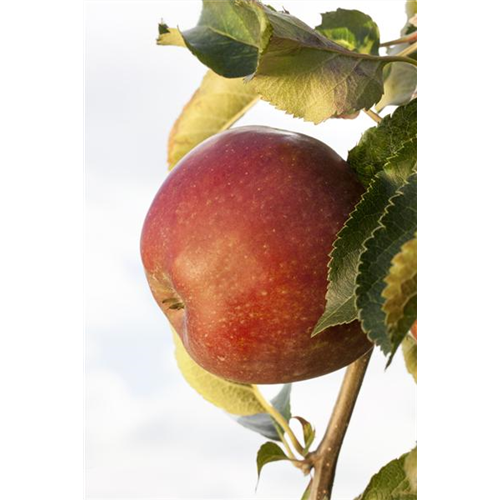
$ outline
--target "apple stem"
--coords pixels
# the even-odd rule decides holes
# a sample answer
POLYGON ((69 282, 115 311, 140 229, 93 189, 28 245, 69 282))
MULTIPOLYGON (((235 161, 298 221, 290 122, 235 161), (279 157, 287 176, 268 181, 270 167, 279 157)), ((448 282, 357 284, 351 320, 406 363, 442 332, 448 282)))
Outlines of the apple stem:
MULTIPOLYGON (((280 425, 284 432, 289 438, 292 444, 295 449, 301 456, 305 456, 307 454, 304 448, 300 443, 286 420, 281 413, 272 406, 265 398, 262 394, 257 386, 253 385, 252 387, 256 398, 261 404, 269 415, 280 425)), ((283 439, 281 440, 284 442, 286 441, 283 439)))
POLYGON ((370 109, 364 109, 364 112, 377 123, 379 123, 382 121, 382 117, 379 115, 374 111, 370 109))
POLYGON ((342 384, 337 400, 324 436, 317 450, 310 455, 315 471, 309 500, 330 500, 336 467, 341 448, 350 420, 367 368, 373 350, 370 351, 348 366, 342 384))

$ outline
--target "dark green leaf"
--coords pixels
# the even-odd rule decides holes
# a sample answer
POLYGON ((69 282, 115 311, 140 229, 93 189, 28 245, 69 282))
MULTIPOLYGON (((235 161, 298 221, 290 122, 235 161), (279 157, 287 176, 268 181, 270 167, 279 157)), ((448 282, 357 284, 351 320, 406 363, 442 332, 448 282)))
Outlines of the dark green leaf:
POLYGON ((378 473, 373 476, 363 494, 358 497, 357 500, 417 500, 416 477, 416 447, 412 452, 402 455, 401 457, 390 462, 381 469, 378 473), (406 464, 407 460, 410 463, 406 464))
POLYGON ((170 33, 169 32, 168 26, 165 23, 161 22, 158 26, 159 31, 159 35, 170 33))
POLYGON ((377 227, 389 200, 403 183, 405 176, 393 171, 387 172, 383 171, 378 173, 343 227, 335 240, 329 264, 329 284, 326 297, 327 303, 324 313, 313 330, 313 336, 330 327, 350 322, 357 318, 358 314, 355 299, 356 278, 358 271, 361 255, 364 250, 363 244, 372 234, 377 227))
POLYGON ((285 460, 289 460, 283 450, 276 443, 270 442, 266 442, 259 450, 257 456, 257 463, 258 477, 260 477, 260 474, 263 467, 265 465, 272 462, 285 460))
MULTIPOLYGON (((413 18, 409 19, 407 24, 405 26, 401 33, 406 36, 417 32, 417 19, 416 14, 413 18)), ((414 52, 414 53, 416 57, 416 52, 414 52)))
MULTIPOLYGON (((260 434, 269 439, 280 441, 280 436, 276 428, 278 425, 270 415, 266 413, 259 413, 254 415, 239 417, 235 420, 242 426, 260 434)), ((291 417, 290 400, 291 390, 292 384, 285 384, 276 397, 271 400, 271 404, 281 413, 288 423, 291 417)))
POLYGON ((322 23, 315 29, 331 40, 343 46, 348 49, 356 52, 377 55, 379 51, 380 36, 378 27, 371 17, 357 10, 348 10, 339 8, 335 11, 322 14, 322 23))
MULTIPOLYGON (((364 244, 380 224, 380 220, 388 205, 389 201, 416 167, 417 148, 416 139, 408 139, 394 156, 386 159, 385 168, 376 174, 367 190, 364 194, 335 240, 330 257, 328 277, 329 283, 326 297, 327 301, 324 313, 313 330, 313 336, 330 327, 350 322, 359 317, 355 299, 356 282, 361 256, 364 250, 364 244)), ((378 134, 371 132, 370 137, 375 138, 377 143, 382 142, 378 134)), ((392 127, 384 127, 385 133, 391 133, 392 127)), ((371 142, 365 141, 362 147, 368 147, 371 142)), ((357 167, 362 168, 361 162, 357 167)))
POLYGON ((247 1, 232 1, 204 0, 200 19, 197 27, 181 32, 187 47, 198 59, 218 74, 229 78, 246 76, 253 73, 256 69, 261 45, 266 43, 270 28, 262 9, 255 3, 247 1))
POLYGON ((382 293, 386 285, 385 279, 389 272, 393 258, 399 252, 402 245, 413 237, 416 231, 417 185, 417 173, 411 175, 405 183, 391 199, 384 215, 380 221, 380 226, 364 244, 366 250, 362 253, 357 280, 356 297, 356 303, 363 329, 370 339, 381 347, 382 351, 387 354, 392 353, 397 346, 392 344, 391 339, 385 319, 386 315, 383 309, 384 300, 382 293))
POLYGON ((395 156, 404 146, 405 142, 411 139, 416 139, 417 133, 417 100, 415 99, 406 105, 397 108, 393 114, 384 118, 380 124, 367 130, 363 135, 358 145, 349 152, 348 161, 350 165, 357 173, 363 183, 368 185, 372 177, 379 171, 383 169, 389 158, 395 156))
POLYGON ((166 28, 165 24, 163 29, 160 28, 160 34, 157 40, 157 44, 160 45, 173 46, 186 47, 185 42, 181 34, 177 29, 173 28, 166 28))
POLYGON ((303 434, 305 446, 305 450, 308 451, 314 440, 315 436, 315 431, 311 423, 309 422, 305 419, 301 417, 292 417, 298 420, 301 424, 303 430, 303 434))

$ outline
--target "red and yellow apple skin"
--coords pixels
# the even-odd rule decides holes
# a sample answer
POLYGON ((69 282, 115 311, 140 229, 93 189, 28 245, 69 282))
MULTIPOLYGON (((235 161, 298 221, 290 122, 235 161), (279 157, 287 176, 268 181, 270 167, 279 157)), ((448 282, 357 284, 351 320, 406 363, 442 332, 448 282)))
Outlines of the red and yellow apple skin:
POLYGON ((208 372, 239 383, 267 384, 291 382, 315 377, 343 368, 372 348, 358 321, 328 329, 311 339, 311 332, 324 310, 327 285, 327 264, 334 239, 363 192, 363 188, 345 161, 326 145, 308 136, 264 127, 240 127, 217 135, 205 141, 184 157, 168 176, 155 197, 144 224, 141 241, 141 253, 148 281, 155 299, 174 327, 192 358, 208 372))

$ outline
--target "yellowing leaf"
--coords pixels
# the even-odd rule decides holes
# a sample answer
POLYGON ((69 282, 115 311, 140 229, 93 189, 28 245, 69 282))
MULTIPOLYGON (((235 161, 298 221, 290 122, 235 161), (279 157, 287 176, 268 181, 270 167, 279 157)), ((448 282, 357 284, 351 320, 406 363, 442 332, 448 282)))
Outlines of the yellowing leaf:
POLYGON ((210 373, 197 364, 189 355, 183 345, 178 335, 174 331, 175 356, 180 370, 189 385, 199 393, 206 400, 229 413, 242 416, 263 413, 266 411, 256 398, 251 385, 234 383, 216 376, 210 373))
POLYGON ((432 499, 432 446, 426 445, 419 445, 411 451, 405 461, 405 466, 406 474, 410 482, 412 490, 418 492, 417 498, 420 500, 432 499))
POLYGON ((404 339, 401 345, 406 364, 406 368, 413 377, 417 383, 432 383, 432 340, 425 339, 417 340, 411 335, 407 335, 404 339))
POLYGON ((193 148, 207 138, 228 128, 233 124, 252 106, 258 101, 259 97, 252 87, 239 78, 233 79, 224 78, 209 70, 202 81, 201 85, 184 108, 181 114, 175 123, 170 133, 168 145, 168 155, 169 169, 173 168, 178 161, 193 148))
POLYGON ((329 118, 352 114, 363 108, 369 108, 379 100, 383 93, 383 67, 390 61, 374 56, 352 52, 335 43, 292 16, 266 10, 272 29, 272 36, 262 53, 255 73, 250 81, 263 98, 277 108, 295 116, 317 124, 329 118))
POLYGON ((160 24, 160 34, 157 40, 157 45, 177 46, 182 47, 186 47, 184 40, 181 34, 177 29, 173 28, 165 28, 161 29, 161 26, 165 26, 160 24))
POLYGON ((382 307, 386 315, 386 324, 388 325, 390 337, 394 340, 396 345, 402 340, 415 320, 416 316, 417 280, 417 239, 415 238, 402 245, 401 250, 393 259, 389 273, 385 280, 387 287, 383 290, 382 295, 386 300, 382 307))

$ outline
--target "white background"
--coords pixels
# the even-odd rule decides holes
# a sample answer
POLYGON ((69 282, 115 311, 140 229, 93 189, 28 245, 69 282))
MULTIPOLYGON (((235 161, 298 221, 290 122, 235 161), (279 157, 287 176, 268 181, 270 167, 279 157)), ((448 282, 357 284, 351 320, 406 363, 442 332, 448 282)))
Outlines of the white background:
MULTIPOLYGON (((152 198, 166 175, 166 142, 168 131, 197 86, 206 70, 186 49, 155 46, 156 26, 161 17, 170 25, 190 27, 197 23, 202 2, 177 2, 125 2, 89 3, 86 7, 86 435, 86 485, 88 498, 253 498, 256 481, 255 454, 265 439, 233 423, 222 411, 209 405, 185 383, 174 362, 171 335, 165 318, 152 299, 144 277, 138 250, 142 223, 152 198)), ((386 372, 384 357, 376 352, 343 448, 335 488, 337 499, 351 499, 361 492, 373 474, 389 461, 415 446, 415 384, 405 369, 401 355, 386 372)), ((344 157, 372 121, 364 115, 355 120, 332 120, 318 127, 290 117, 262 102, 237 124, 264 124, 304 132, 322 139, 344 157)), ((312 421, 321 436, 333 405, 343 371, 318 379, 293 385, 292 411, 312 421)), ((299 471, 284 462, 265 467, 255 498, 299 498, 308 483, 299 471)), ((379 20, 383 40, 396 38, 406 19, 403 2, 350 2, 348 7, 361 9, 379 20)), ((320 13, 335 7, 329 2, 290 2, 285 5, 291 13, 314 26, 320 23, 320 13)), ((278 388, 269 388, 267 394, 277 393, 278 388)))

